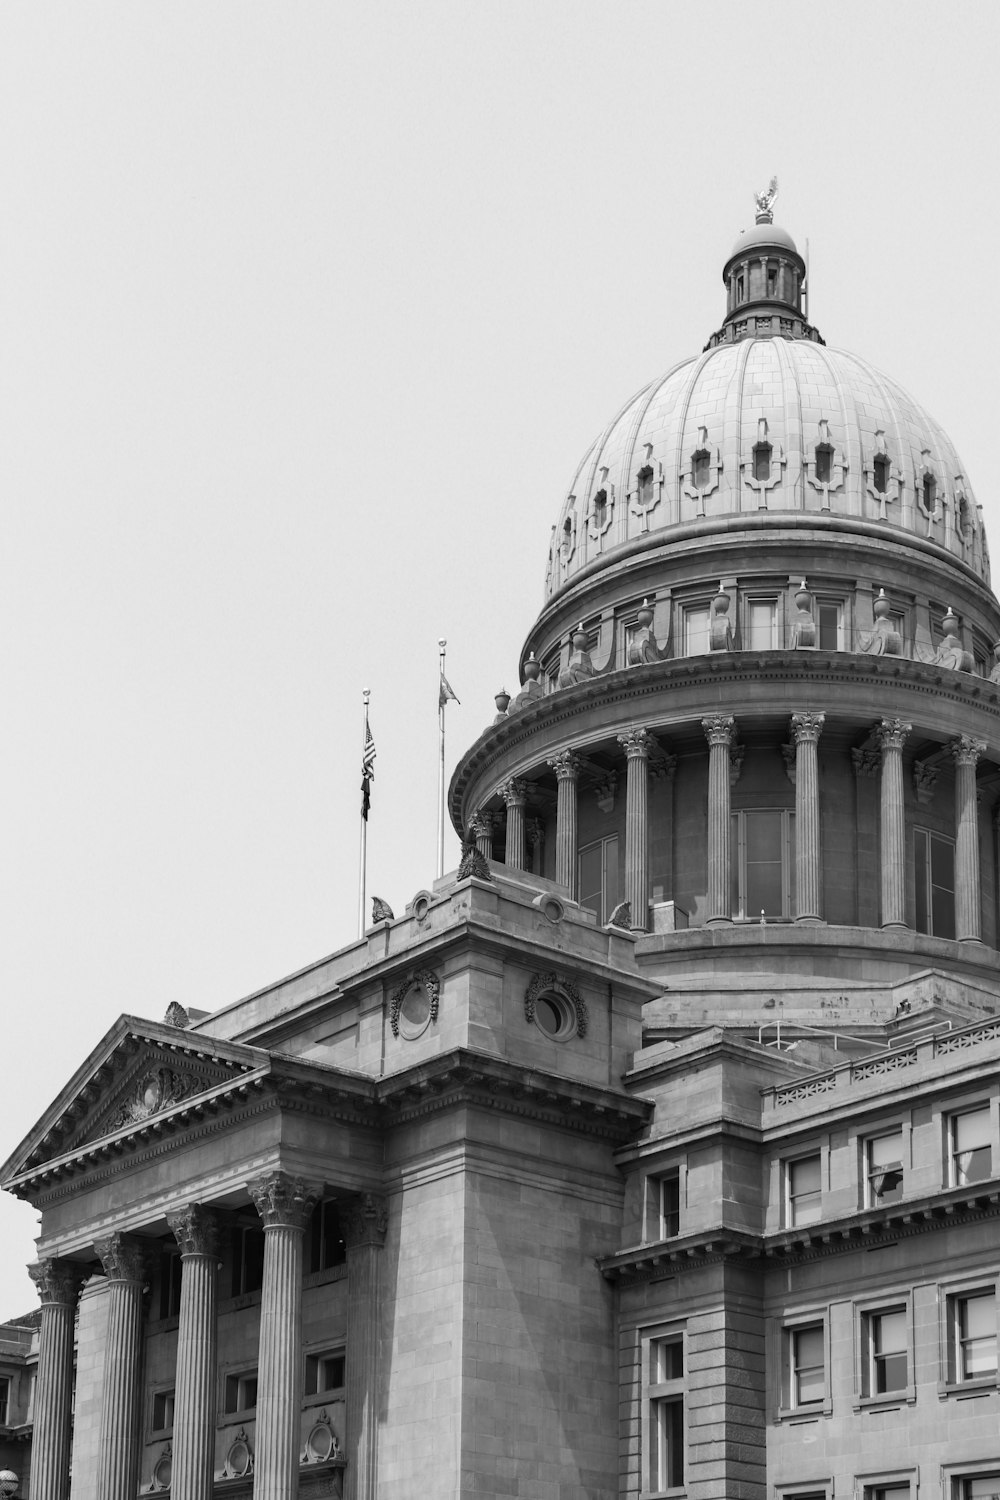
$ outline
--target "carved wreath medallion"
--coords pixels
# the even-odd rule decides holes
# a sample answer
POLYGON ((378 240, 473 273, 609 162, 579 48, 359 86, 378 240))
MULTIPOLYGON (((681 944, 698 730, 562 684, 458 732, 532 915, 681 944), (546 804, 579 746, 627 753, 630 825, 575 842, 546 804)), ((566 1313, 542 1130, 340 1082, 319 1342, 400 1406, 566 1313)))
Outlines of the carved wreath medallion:
POLYGON ((533 973, 525 994, 525 1017, 528 1022, 534 1022, 536 1003, 541 995, 553 990, 563 995, 571 1002, 576 1018, 576 1034, 582 1039, 586 1034, 588 1021, 586 1005, 574 983, 570 980, 561 978, 553 970, 533 973))
POLYGON ((436 1021, 439 1008, 440 982, 436 974, 427 968, 412 972, 398 987, 391 996, 389 1020, 393 1035, 398 1038, 400 1034, 400 1017, 404 1001, 412 988, 416 985, 422 986, 427 996, 429 1007, 428 1022, 432 1023, 436 1021))

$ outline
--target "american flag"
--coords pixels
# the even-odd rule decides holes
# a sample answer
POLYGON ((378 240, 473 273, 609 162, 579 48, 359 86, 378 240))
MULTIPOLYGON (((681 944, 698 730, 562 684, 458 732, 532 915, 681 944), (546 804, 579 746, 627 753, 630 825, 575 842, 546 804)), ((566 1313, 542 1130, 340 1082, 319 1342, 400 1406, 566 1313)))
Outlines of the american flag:
POLYGON ((361 784, 362 796, 361 816, 367 822, 370 806, 370 796, 371 782, 374 776, 374 764, 376 753, 375 744, 368 721, 366 712, 365 723, 365 736, 362 763, 362 780, 361 784))

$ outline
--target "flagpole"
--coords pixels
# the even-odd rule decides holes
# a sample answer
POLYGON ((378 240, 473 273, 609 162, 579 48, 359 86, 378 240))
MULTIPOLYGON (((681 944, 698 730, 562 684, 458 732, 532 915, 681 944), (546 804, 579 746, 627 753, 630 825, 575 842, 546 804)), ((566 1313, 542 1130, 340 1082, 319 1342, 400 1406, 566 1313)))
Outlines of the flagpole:
MULTIPOLYGON (((367 830, 367 818, 362 814, 360 822, 359 895, 358 933, 359 940, 363 939, 365 934, 366 876, 367 830)), ((365 689, 363 693, 363 754, 368 741, 368 708, 371 690, 365 689)))
POLYGON ((446 697, 440 686, 446 681, 444 670, 446 639, 439 639, 439 765, 438 800, 437 878, 442 878, 444 871, 444 819, 445 815, 444 798, 445 770, 445 707, 446 697))

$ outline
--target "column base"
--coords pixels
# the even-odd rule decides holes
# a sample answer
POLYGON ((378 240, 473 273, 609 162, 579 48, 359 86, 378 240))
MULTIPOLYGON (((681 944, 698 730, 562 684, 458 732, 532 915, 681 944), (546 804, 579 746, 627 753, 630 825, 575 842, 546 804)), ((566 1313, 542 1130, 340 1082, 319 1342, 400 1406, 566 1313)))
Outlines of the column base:
POLYGON ((907 932, 911 931, 908 925, 902 921, 881 922, 880 927, 882 931, 896 931, 907 932))
POLYGON ((805 914, 794 919, 796 925, 815 927, 823 926, 827 925, 826 920, 816 915, 805 914))
POLYGON ((716 916, 706 919, 704 927, 729 927, 733 926, 733 921, 731 917, 721 916, 716 916))
POLYGON ((980 935, 960 935, 956 940, 962 943, 974 943, 982 945, 984 943, 980 935))

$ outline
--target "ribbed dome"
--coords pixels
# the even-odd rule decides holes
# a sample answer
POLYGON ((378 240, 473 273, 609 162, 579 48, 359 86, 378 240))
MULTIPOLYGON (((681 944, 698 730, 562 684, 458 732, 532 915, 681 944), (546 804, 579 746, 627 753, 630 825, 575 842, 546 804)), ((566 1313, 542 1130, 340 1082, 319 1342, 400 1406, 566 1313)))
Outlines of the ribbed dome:
POLYGON ((897 384, 860 357, 806 340, 777 336, 719 345, 677 366, 633 396, 585 455, 575 474, 553 534, 546 583, 547 599, 583 570, 634 539, 663 532, 703 516, 731 529, 734 514, 795 511, 825 513, 885 523, 890 532, 899 527, 941 544, 988 582, 989 566, 981 515, 947 432, 897 384))

